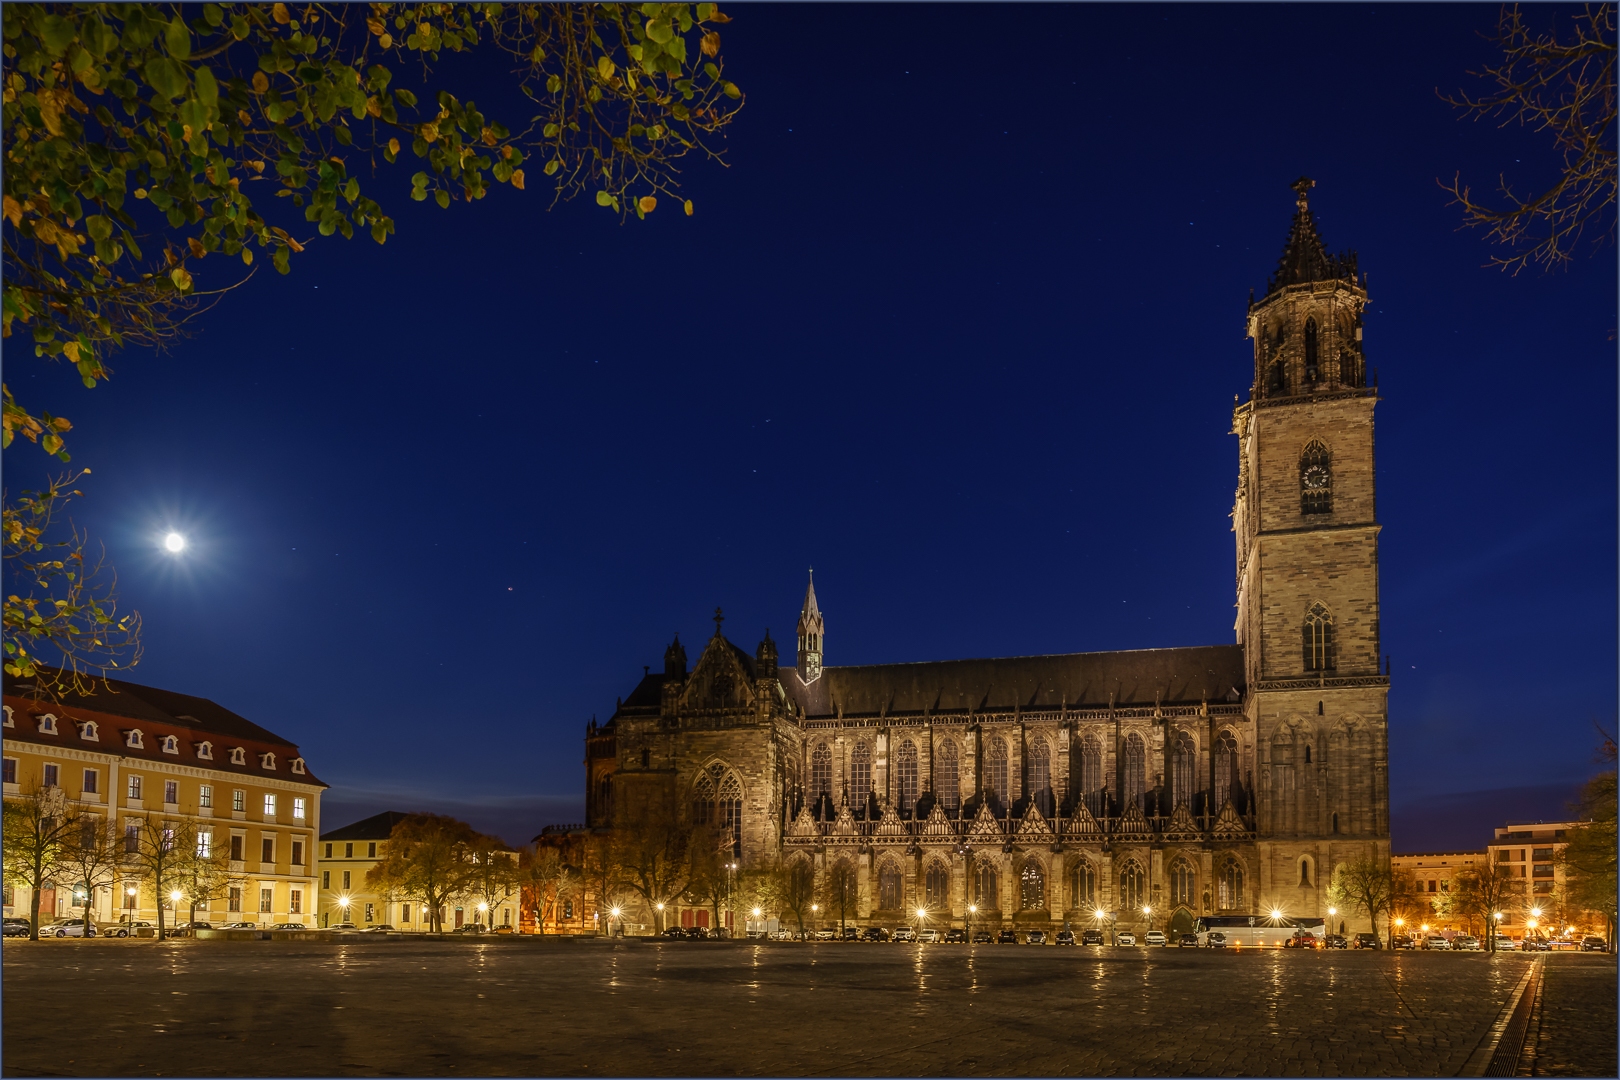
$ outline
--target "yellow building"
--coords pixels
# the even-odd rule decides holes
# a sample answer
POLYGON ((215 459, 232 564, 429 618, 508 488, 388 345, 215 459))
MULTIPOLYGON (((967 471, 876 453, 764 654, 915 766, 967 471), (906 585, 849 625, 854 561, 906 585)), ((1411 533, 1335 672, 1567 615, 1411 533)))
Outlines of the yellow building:
MULTIPOLYGON (((311 774, 296 745, 207 699, 111 679, 92 697, 70 697, 58 705, 32 699, 33 685, 8 679, 4 691, 4 796, 8 801, 55 787, 78 811, 114 820, 132 837, 149 814, 168 822, 192 823, 211 846, 230 850, 232 870, 243 877, 227 896, 198 911, 197 919, 216 923, 234 922, 315 924, 315 846, 324 784, 311 774)), ((131 872, 102 890, 93 902, 91 916, 102 922, 135 919, 156 921, 159 898, 131 872)), ((41 889, 41 920, 79 914, 70 887, 41 889)), ((32 904, 29 889, 8 880, 4 894, 4 914, 26 916, 32 904)), ((186 904, 177 914, 164 898, 165 922, 187 918, 186 904)))
MULTIPOLYGON (((385 857, 387 843, 395 825, 408 814, 401 812, 385 812, 323 834, 320 839, 319 866, 319 914, 321 927, 348 922, 359 928, 388 924, 399 930, 428 931, 432 925, 421 903, 380 894, 366 885, 367 873, 385 857)), ((496 900, 492 911, 487 900, 466 895, 452 899, 441 913, 441 926, 448 931, 473 923, 516 930, 519 924, 519 897, 516 893, 496 900)), ((515 859, 515 852, 503 852, 515 859)))

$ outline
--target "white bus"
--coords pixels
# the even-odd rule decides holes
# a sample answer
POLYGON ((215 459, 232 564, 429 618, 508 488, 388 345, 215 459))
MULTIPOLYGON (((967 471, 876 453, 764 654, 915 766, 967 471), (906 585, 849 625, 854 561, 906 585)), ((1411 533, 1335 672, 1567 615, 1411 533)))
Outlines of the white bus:
POLYGON ((1320 943, 1325 933, 1325 924, 1322 918, 1257 915, 1235 915, 1205 916, 1199 919, 1194 928, 1200 947, 1281 947, 1298 933, 1310 933, 1320 943))

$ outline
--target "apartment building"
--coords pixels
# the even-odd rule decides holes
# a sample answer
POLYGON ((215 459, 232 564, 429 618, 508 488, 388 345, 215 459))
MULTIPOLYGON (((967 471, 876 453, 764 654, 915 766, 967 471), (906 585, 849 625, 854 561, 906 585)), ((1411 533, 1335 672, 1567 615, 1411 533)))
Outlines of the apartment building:
MULTIPOLYGON (((315 923, 315 839, 319 832, 320 796, 327 786, 309 771, 297 745, 208 699, 117 680, 98 686, 95 695, 50 703, 34 699, 32 683, 6 679, 3 698, 3 794, 8 801, 56 788, 78 812, 113 820, 134 837, 148 817, 196 826, 200 844, 229 849, 232 869, 242 882, 196 916, 211 922, 315 923)), ((175 919, 170 903, 132 870, 95 896, 91 916, 101 921, 156 920, 159 903, 165 907, 165 923, 175 919)), ((70 887, 41 889, 41 919, 80 913, 70 887)), ((4 914, 27 915, 32 901, 28 888, 7 881, 4 896, 4 914)))

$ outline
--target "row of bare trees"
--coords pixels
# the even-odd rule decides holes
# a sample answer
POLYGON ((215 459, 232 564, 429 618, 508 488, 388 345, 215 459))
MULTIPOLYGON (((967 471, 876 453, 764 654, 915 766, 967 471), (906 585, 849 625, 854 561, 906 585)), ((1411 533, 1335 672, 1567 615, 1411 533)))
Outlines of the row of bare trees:
MULTIPOLYGON (((63 884, 70 887, 88 927, 92 922, 96 894, 120 886, 148 889, 154 897, 158 915, 158 937, 166 936, 165 902, 177 912, 182 903, 189 908, 188 921, 194 921, 197 909, 227 897, 231 888, 243 889, 247 878, 232 866, 229 851, 216 846, 210 829, 188 820, 168 820, 153 814, 126 818, 122 831, 111 816, 93 812, 66 799, 60 787, 46 787, 4 803, 4 872, 7 885, 30 889, 30 938, 39 939, 41 892, 63 884)), ((121 898, 113 895, 114 908, 121 898)))

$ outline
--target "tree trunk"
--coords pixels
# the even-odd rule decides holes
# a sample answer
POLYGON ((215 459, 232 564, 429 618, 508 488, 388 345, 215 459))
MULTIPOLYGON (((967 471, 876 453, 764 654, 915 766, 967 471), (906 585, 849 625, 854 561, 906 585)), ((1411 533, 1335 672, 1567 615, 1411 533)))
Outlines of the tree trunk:
POLYGON ((38 885, 40 881, 38 873, 35 877, 36 886, 31 889, 31 923, 30 938, 34 941, 39 941, 39 929, 40 889, 38 885))

